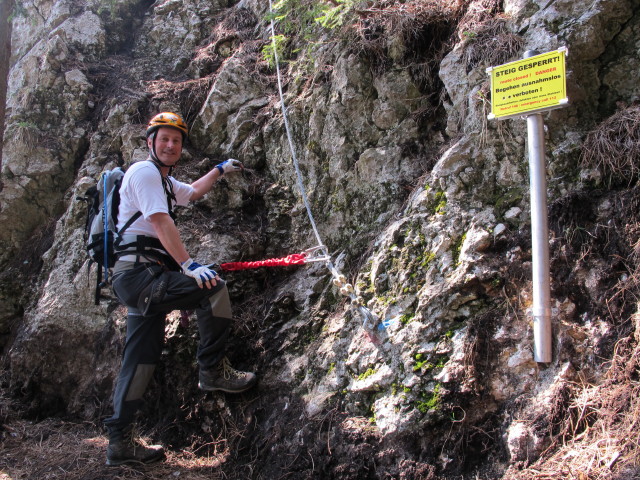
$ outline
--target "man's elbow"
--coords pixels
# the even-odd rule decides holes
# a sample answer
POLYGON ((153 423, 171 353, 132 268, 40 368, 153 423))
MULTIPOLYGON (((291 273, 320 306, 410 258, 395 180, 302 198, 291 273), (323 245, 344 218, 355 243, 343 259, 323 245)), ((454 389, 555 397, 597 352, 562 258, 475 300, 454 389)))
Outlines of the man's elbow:
POLYGON ((206 193, 197 188, 193 188, 193 191, 189 199, 191 202, 198 200, 203 197, 206 193))
POLYGON ((154 227, 163 225, 167 222, 172 222, 172 220, 169 214, 164 212, 158 212, 149 216, 148 220, 154 227))

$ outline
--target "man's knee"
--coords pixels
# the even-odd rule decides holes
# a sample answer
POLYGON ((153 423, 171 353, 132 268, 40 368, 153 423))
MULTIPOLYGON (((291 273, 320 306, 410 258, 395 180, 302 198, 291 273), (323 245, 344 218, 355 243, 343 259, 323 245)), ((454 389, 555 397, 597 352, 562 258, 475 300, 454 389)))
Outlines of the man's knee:
POLYGON ((211 295, 206 298, 203 302, 202 307, 210 309, 211 313, 214 317, 232 318, 231 304, 227 287, 225 283, 221 288, 211 295))
POLYGON ((129 385, 125 401, 127 402, 139 400, 141 399, 147 387, 155 369, 156 364, 138 364, 133 377, 129 385))

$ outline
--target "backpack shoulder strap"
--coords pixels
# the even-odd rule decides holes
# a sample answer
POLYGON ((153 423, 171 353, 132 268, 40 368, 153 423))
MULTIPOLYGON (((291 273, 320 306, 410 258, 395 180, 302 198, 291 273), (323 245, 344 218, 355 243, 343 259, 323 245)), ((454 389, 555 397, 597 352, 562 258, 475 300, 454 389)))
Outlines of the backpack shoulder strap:
POLYGON ((142 213, 139 211, 137 211, 123 226, 117 233, 120 235, 124 234, 124 233, 136 220, 142 216, 142 213))
POLYGON ((116 231, 114 243, 114 250, 117 250, 120 246, 122 242, 122 236, 125 232, 136 220, 142 216, 142 213, 138 210, 123 226, 119 231, 116 231))
POLYGON ((168 176, 165 177, 162 173, 160 166, 152 160, 148 160, 158 169, 159 174, 161 175, 161 179, 164 191, 167 198, 167 206, 169 214, 175 222, 175 215, 173 212, 172 203, 172 199, 175 203, 176 199, 173 189, 173 184, 168 176))

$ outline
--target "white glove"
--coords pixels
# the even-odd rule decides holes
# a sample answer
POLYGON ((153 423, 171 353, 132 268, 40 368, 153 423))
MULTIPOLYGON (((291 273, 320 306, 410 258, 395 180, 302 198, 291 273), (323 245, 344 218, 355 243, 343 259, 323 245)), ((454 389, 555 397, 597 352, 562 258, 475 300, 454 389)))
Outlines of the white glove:
POLYGON ((203 284, 207 284, 207 288, 212 288, 208 285, 214 286, 215 282, 216 272, 204 266, 202 266, 190 258, 181 264, 182 270, 184 274, 196 280, 200 288, 202 288, 203 284), (213 283, 209 283, 213 280, 213 283))
POLYGON ((223 162, 222 162, 215 166, 218 170, 221 176, 226 173, 239 171, 245 168, 239 160, 233 159, 229 159, 223 162))

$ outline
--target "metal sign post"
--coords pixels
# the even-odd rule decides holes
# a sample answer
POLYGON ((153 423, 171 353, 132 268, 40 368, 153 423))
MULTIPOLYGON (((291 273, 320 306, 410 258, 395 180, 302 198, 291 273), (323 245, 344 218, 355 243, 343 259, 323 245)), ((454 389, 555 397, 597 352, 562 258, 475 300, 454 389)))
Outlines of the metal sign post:
POLYGON ((488 119, 500 119, 527 116, 529 161, 532 245, 532 259, 534 358, 538 363, 550 363, 552 359, 552 337, 550 295, 549 238, 547 211, 544 126, 541 112, 561 107, 568 104, 566 93, 565 57, 568 51, 564 47, 556 51, 540 54, 534 51, 526 52, 523 60, 486 69, 491 76, 491 91, 492 111, 488 119))
POLYGON ((547 188, 545 162, 545 154, 544 125, 541 113, 535 113, 527 116, 530 181, 531 227, 532 245, 533 321, 534 345, 534 358, 536 362, 547 363, 552 362, 552 338, 550 296, 549 234, 548 229, 547 196, 547 188))

